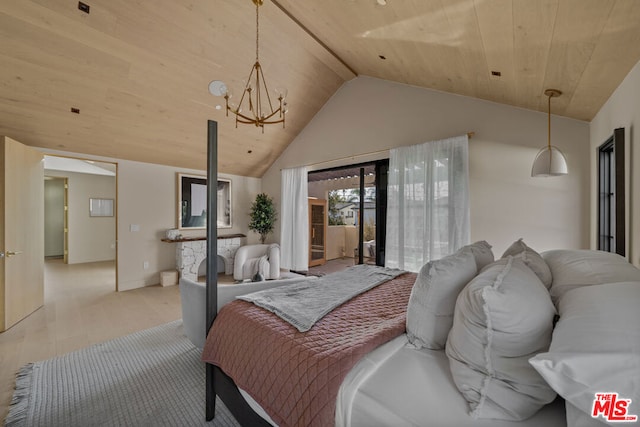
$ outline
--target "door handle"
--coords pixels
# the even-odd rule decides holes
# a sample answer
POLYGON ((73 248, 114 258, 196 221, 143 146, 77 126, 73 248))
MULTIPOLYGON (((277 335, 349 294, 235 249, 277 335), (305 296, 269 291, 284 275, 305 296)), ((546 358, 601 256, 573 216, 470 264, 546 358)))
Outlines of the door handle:
POLYGON ((6 251, 6 257, 8 258, 17 255, 22 254, 22 251, 6 251))

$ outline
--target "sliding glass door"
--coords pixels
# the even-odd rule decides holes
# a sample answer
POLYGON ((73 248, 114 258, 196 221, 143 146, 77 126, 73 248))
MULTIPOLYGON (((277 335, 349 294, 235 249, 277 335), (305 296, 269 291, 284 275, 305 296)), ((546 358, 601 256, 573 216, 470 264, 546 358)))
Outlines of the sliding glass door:
POLYGON ((384 256, 386 221, 386 193, 388 166, 388 159, 379 161, 309 172, 309 198, 327 201, 327 215, 326 260, 339 259, 346 260, 352 259, 354 264, 366 263, 384 265, 384 256))

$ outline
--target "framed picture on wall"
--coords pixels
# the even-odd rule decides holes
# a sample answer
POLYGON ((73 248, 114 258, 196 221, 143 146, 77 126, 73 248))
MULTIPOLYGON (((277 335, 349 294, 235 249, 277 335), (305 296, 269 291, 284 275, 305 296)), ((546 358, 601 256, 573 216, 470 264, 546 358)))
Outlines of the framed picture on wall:
MULTIPOLYGON (((178 173, 178 229, 205 229, 207 217, 207 178, 203 176, 178 173)), ((217 228, 232 228, 231 203, 231 181, 226 179, 218 179, 217 184, 217 204, 218 208, 217 217, 217 228)))
POLYGON ((114 217, 114 199, 90 198, 89 211, 90 217, 114 217))

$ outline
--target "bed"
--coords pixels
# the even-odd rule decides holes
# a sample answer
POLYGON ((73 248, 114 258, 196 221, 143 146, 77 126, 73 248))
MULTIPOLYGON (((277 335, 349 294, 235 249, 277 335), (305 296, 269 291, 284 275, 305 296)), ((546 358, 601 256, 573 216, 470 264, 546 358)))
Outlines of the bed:
MULTIPOLYGON (((237 300, 222 307, 208 335, 202 358, 208 363, 209 409, 218 395, 242 425, 431 426, 585 426, 606 424, 606 413, 590 416, 595 392, 614 391, 634 402, 627 412, 631 417, 640 413, 640 331, 624 326, 640 324, 640 315, 635 308, 640 301, 640 271, 617 255, 593 251, 561 250, 538 254, 519 240, 496 262, 482 261, 467 249, 429 264, 419 274, 403 273, 354 297, 319 320, 306 333, 252 302, 237 300), (474 393, 462 391, 461 383, 473 385, 476 367, 486 365, 487 360, 473 360, 489 353, 485 342, 480 352, 473 348, 475 332, 467 330, 473 317, 474 298, 483 294, 472 290, 484 286, 483 279, 495 284, 505 280, 508 271, 510 288, 523 290, 513 295, 527 304, 513 306, 506 317, 529 316, 529 306, 544 316, 528 330, 519 329, 512 336, 500 337, 494 324, 494 342, 505 339, 509 347, 522 336, 537 335, 537 339, 519 357, 530 370, 520 385, 510 377, 486 393, 487 376, 477 380, 483 394, 474 403, 474 393), (432 282, 426 306, 415 295, 424 276, 432 282), (523 399, 495 405, 486 403, 504 394, 505 386, 523 399), (422 316, 434 299, 440 307, 449 306, 451 313, 422 316), (446 283, 446 295, 432 296, 437 283, 446 283), (608 369, 599 365, 603 351, 610 353, 608 369), (438 324, 451 315, 446 327, 438 324), (530 302, 539 296, 540 306, 530 302), (466 272, 461 262, 471 266, 466 272), (532 288, 531 281, 541 284, 532 288)), ((491 379, 497 378, 515 358, 499 354, 503 349, 493 348, 491 379)), ((506 300, 500 300, 493 320, 499 319, 506 300)))

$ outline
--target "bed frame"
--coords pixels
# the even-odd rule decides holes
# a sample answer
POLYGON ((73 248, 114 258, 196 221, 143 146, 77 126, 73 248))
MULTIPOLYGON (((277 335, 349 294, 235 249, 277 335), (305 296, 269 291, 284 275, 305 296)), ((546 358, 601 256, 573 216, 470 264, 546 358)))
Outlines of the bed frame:
MULTIPOLYGON (((213 402, 209 402, 207 398, 207 412, 209 409, 209 404, 213 405, 213 410, 212 414, 215 415, 215 397, 218 396, 233 415, 240 425, 245 426, 268 427, 273 427, 272 425, 256 413, 249 405, 240 393, 233 380, 224 373, 221 369, 216 366, 207 364, 207 368, 211 367, 213 377, 212 379, 214 387, 213 402)), ((213 420, 213 415, 210 419, 207 415, 207 421, 213 420)), ((209 374, 207 374, 207 381, 209 381, 209 374)))
MULTIPOLYGON (((257 414, 244 399, 231 378, 226 375, 219 367, 206 363, 206 420, 210 421, 215 417, 216 396, 218 396, 240 424, 250 426, 267 427, 272 425, 257 414)), ((215 186, 207 185, 207 256, 206 261, 207 265, 206 284, 206 330, 208 334, 217 314, 217 217, 217 190, 215 186)), ((217 122, 209 120, 207 136, 207 183, 217 182, 217 122)))

